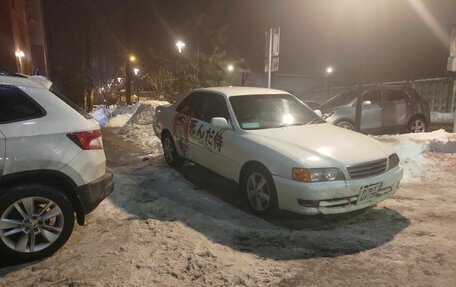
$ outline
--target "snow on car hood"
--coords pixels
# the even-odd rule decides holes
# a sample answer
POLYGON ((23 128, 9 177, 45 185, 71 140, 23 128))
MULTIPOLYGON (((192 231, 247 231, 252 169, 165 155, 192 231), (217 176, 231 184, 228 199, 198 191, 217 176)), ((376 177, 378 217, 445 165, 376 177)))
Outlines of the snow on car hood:
POLYGON ((278 128, 246 131, 245 138, 258 144, 269 147, 295 161, 309 167, 341 167, 386 158, 395 151, 378 141, 362 134, 341 128, 326 123, 324 124, 318 124, 299 126, 293 126, 278 128))

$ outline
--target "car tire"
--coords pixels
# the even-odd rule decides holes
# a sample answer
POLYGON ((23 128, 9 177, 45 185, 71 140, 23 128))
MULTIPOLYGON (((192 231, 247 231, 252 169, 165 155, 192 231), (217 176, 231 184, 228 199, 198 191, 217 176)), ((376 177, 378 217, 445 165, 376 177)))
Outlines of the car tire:
POLYGON ((407 131, 410 133, 417 133, 426 132, 428 127, 427 126, 427 122, 421 117, 413 117, 409 122, 407 126, 407 131))
POLYGON ((344 120, 338 122, 337 121, 336 126, 350 130, 354 130, 354 126, 352 122, 344 120))
POLYGON ((275 185, 270 172, 263 166, 259 164, 255 164, 249 166, 245 169, 241 185, 243 194, 250 210, 256 215, 263 217, 271 217, 276 216, 279 212, 277 193, 275 185))
POLYGON ((64 245, 71 235, 74 227, 74 211, 70 202, 66 196, 58 190, 52 187, 35 184, 28 184, 4 189, 0 191, 0 253, 6 263, 13 262, 20 262, 34 260, 46 257, 54 253, 64 245))
POLYGON ((165 133, 162 138, 162 144, 165 160, 169 166, 173 167, 174 168, 180 167, 184 164, 185 159, 178 154, 174 141, 172 137, 169 133, 165 133))

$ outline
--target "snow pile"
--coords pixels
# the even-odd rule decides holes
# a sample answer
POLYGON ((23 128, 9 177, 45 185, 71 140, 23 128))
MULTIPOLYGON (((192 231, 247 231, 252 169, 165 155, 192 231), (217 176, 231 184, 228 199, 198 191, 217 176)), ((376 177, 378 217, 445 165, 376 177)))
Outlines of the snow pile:
POLYGON ((131 115, 134 114, 140 105, 140 103, 136 103, 132 105, 113 105, 109 107, 110 110, 113 117, 118 115, 121 114, 127 114, 131 115))
POLYGON ((431 112, 431 122, 434 123, 449 124, 453 124, 454 120, 454 113, 445 113, 435 112, 431 112))
POLYGON ((106 122, 106 127, 118 128, 122 127, 128 122, 131 117, 137 110, 140 105, 140 103, 136 103, 132 105, 119 105, 121 106, 114 105, 109 107, 109 112, 110 110, 111 117, 107 123, 106 122))
POLYGON ((442 153, 451 154, 456 153, 456 136, 446 133, 443 129, 428 133, 376 136, 375 138, 388 145, 396 151, 401 160, 401 164, 404 168, 404 177, 402 182, 409 183, 414 183, 426 179, 434 178, 436 180, 444 176, 441 172, 442 168, 444 171, 447 163, 450 174, 452 161, 456 161, 456 157, 453 155, 443 156, 442 153), (446 160, 442 161, 445 156, 446 160))
POLYGON ((143 102, 139 105, 134 113, 119 131, 119 134, 130 140, 134 141, 141 149, 147 152, 154 157, 162 154, 160 139, 155 134, 152 126, 155 113, 155 108, 160 105, 168 104, 168 102, 151 100, 143 102))
POLYGON ((118 115, 110 118, 110 120, 106 123, 106 127, 116 128, 123 127, 128 121, 131 117, 131 114, 120 114, 118 115))

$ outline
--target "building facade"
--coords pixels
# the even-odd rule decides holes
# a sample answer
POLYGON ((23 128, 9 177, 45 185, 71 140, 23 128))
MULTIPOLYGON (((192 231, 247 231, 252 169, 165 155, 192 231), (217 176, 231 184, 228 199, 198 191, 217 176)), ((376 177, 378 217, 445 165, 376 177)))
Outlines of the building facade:
POLYGON ((27 74, 32 75, 36 74, 48 76, 47 54, 44 25, 42 10, 42 4, 40 0, 0 0, 0 70, 27 74))

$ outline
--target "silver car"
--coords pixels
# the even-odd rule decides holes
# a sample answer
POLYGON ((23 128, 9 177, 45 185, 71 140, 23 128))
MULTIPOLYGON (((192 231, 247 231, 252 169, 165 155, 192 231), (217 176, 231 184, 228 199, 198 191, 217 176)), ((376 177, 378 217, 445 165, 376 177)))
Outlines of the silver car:
MULTIPOLYGON (((362 91, 362 98, 361 127, 360 132, 374 134, 405 132, 410 132, 414 133, 427 131, 430 123, 430 110, 426 101, 417 94, 416 90, 406 87, 379 86, 362 91)), ((323 117, 326 121, 341 127, 353 130, 355 126, 355 116, 358 92, 355 90, 347 90, 332 98, 320 106, 323 117)))

